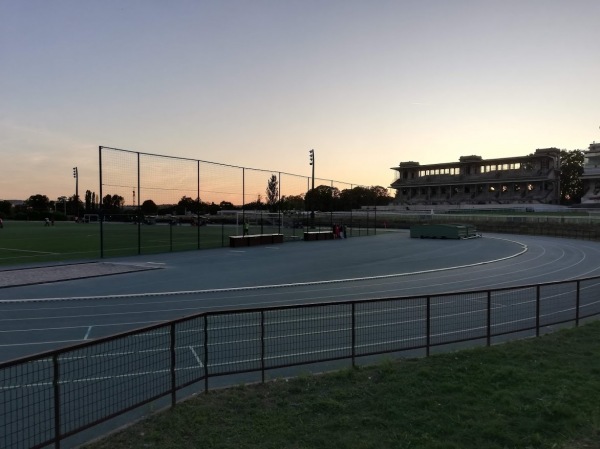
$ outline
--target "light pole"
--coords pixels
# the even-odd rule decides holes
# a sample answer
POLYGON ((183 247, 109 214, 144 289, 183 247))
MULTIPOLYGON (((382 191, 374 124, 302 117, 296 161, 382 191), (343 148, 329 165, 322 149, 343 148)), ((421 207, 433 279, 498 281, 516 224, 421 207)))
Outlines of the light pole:
POLYGON ((315 196, 314 189, 315 168, 315 164, 314 149, 311 149, 309 152, 310 165, 312 166, 312 178, 311 199, 311 227, 314 228, 314 221, 315 217, 314 208, 314 194, 315 196))
POLYGON ((76 210, 76 214, 77 222, 79 217, 79 213, 78 186, 78 168, 74 166, 73 171, 73 177, 75 178, 76 182, 75 186, 76 186, 75 194, 76 210))

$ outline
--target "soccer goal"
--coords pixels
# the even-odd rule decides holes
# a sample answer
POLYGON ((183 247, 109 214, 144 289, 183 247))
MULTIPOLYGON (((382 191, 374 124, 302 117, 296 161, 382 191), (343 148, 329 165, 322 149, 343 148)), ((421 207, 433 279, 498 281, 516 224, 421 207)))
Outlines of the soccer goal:
POLYGON ((280 222, 282 219, 282 215, 278 213, 272 213, 265 211, 236 211, 236 226, 241 232, 245 221, 248 225, 250 234, 267 233, 275 233, 279 232, 280 222))
POLYGON ((86 223, 90 223, 99 222, 99 215, 97 214, 84 214, 83 218, 83 222, 86 223))

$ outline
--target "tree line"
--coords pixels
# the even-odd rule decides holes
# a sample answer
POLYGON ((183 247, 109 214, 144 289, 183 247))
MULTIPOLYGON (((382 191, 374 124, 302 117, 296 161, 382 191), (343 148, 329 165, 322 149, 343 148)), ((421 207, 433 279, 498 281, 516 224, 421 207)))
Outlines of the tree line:
MULTIPOLYGON (((85 214, 91 214, 98 213, 100 209, 100 205, 99 196, 94 192, 87 190, 85 193, 83 202, 77 195, 68 196, 61 196, 54 200, 50 200, 48 196, 41 194, 32 195, 21 204, 13 205, 10 201, 4 200, 0 201, 0 217, 21 220, 33 220, 42 219, 50 216, 57 220, 63 220, 69 217, 79 217, 85 214)), ((124 204, 124 197, 117 195, 106 195, 102 201, 102 206, 112 210, 117 210, 122 208, 124 204)))
MULTIPOLYGON (((274 175, 268 180, 264 199, 260 194, 256 200, 239 205, 226 201, 216 202, 205 202, 200 199, 183 196, 176 204, 157 204, 151 199, 145 200, 140 206, 139 212, 145 215, 158 215, 215 214, 221 210, 261 210, 271 212, 306 211, 311 210, 320 211, 341 211, 355 209, 365 206, 377 206, 388 205, 393 199, 386 188, 380 186, 362 187, 341 190, 335 187, 321 185, 305 194, 279 196, 278 178, 274 175)), ((21 220, 39 220, 50 216, 56 220, 64 220, 70 218, 81 217, 85 214, 123 214, 134 215, 138 213, 136 207, 125 207, 125 200, 121 195, 107 194, 100 201, 95 192, 87 190, 83 201, 74 195, 69 197, 62 196, 53 201, 43 194, 32 195, 21 204, 15 205, 8 201, 0 201, 0 217, 21 220)))
MULTIPOLYGON (((267 181, 264 200, 260 194, 256 200, 240 205, 225 201, 218 203, 204 202, 199 198, 194 199, 185 195, 175 204, 157 204, 151 199, 145 200, 140 206, 140 212, 145 215, 188 214, 215 214, 220 210, 262 210, 272 212, 303 211, 347 211, 367 206, 388 206, 393 200, 387 189, 381 186, 364 187, 360 186, 341 190, 332 186, 320 185, 305 193, 280 197, 277 177, 273 174, 267 181)), ((20 220, 33 220, 42 219, 51 214, 54 219, 62 220, 87 214, 107 213, 112 214, 125 213, 136 214, 136 209, 125 210, 125 200, 121 195, 107 194, 102 199, 94 192, 87 190, 82 201, 78 196, 61 196, 51 201, 46 195, 38 194, 32 195, 20 205, 14 205, 6 200, 0 201, 0 218, 8 218, 20 220)), ((561 205, 579 204, 584 193, 582 179, 584 159, 583 150, 561 151, 561 172, 560 176, 561 194, 561 205)))

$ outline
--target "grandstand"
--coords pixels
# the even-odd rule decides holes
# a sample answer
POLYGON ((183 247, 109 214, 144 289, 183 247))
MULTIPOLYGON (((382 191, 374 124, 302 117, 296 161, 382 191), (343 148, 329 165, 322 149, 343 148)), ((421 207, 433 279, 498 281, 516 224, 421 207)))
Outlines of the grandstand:
POLYGON ((396 178, 391 187, 396 189, 395 206, 449 205, 464 205, 560 204, 560 149, 537 149, 534 154, 527 156, 483 160, 481 156, 462 156, 457 162, 421 165, 418 161, 401 162, 398 167, 392 167, 396 172, 396 178))

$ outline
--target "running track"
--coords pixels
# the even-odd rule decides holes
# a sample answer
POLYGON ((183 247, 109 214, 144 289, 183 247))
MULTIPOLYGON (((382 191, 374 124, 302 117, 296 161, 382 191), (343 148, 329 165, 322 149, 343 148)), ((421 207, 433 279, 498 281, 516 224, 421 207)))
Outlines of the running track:
POLYGON ((483 238, 459 241, 410 239, 407 230, 374 236, 334 241, 302 242, 237 249, 220 249, 105 260, 111 263, 156 268, 148 271, 0 289, 0 362, 105 336, 203 311, 391 297, 514 286, 600 275, 600 243, 545 237, 487 234, 483 238))

